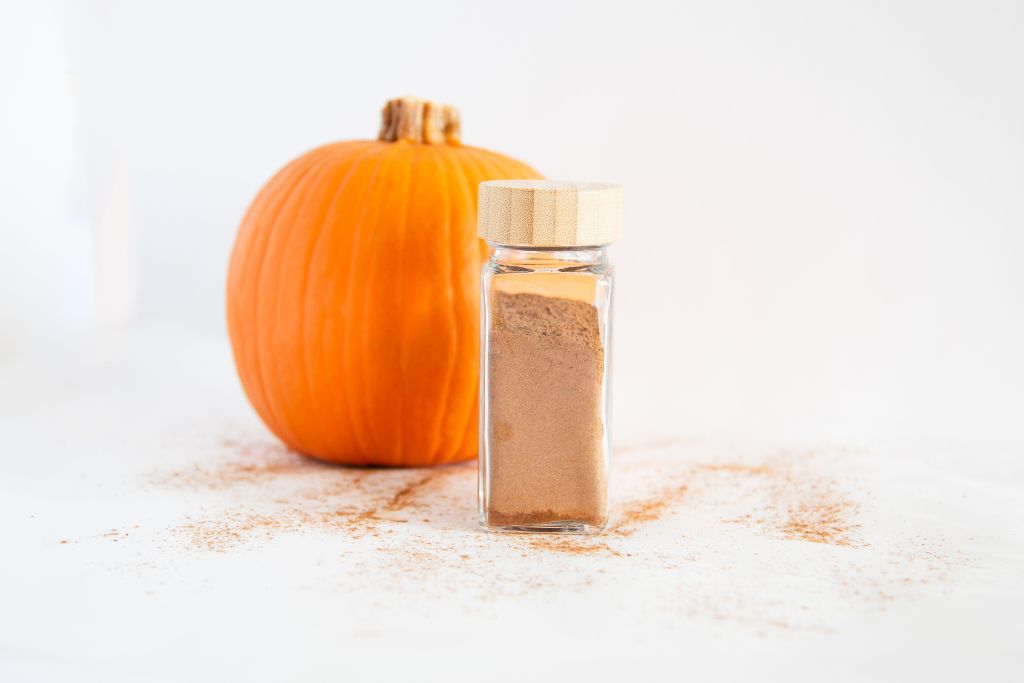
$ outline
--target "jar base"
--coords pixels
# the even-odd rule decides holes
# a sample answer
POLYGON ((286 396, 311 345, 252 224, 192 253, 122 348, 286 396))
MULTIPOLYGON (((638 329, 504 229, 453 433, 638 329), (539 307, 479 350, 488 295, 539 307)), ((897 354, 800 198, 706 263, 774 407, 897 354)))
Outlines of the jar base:
POLYGON ((566 535, 590 535, 602 532, 605 528, 605 524, 597 525, 579 521, 565 520, 558 521, 535 523, 498 525, 481 522, 481 528, 486 531, 497 533, 536 533, 566 535))

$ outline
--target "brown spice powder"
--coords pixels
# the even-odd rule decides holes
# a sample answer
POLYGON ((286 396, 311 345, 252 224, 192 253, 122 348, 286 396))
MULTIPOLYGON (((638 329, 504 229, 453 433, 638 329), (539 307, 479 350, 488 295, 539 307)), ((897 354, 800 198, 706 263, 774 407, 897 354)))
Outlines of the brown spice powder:
POLYGON ((575 539, 546 537, 538 535, 527 539, 529 546, 534 549, 577 555, 600 554, 609 555, 618 557, 624 554, 610 547, 607 543, 586 541, 575 539))
POLYGON ((687 483, 681 483, 664 489, 648 499, 635 502, 625 507, 621 517, 612 530, 618 536, 628 536, 634 533, 637 525, 641 523, 657 520, 661 515, 664 509, 676 502, 684 496, 688 488, 687 483))
MULTIPOLYGON (((387 575, 392 589, 413 595, 456 583, 475 595, 474 602, 518 598, 529 593, 607 587, 624 571, 661 576, 663 586, 679 580, 696 590, 667 593, 656 609, 674 618, 726 620, 757 629, 784 628, 830 632, 830 616, 819 611, 818 599, 835 602, 831 612, 915 598, 953 578, 971 559, 934 538, 898 536, 887 540, 860 516, 865 493, 844 463, 847 451, 833 448, 721 454, 671 439, 624 447, 616 452, 635 455, 617 459, 624 501, 610 533, 600 537, 495 536, 477 533, 472 521, 475 468, 465 463, 429 470, 381 470, 325 466, 293 454, 280 445, 262 438, 223 440, 221 458, 209 458, 179 470, 155 473, 147 479, 187 503, 189 513, 168 527, 125 525, 101 535, 112 548, 134 552, 149 545, 162 554, 159 561, 128 560, 124 566, 140 572, 162 572, 180 562, 203 561, 204 553, 254 550, 294 535, 326 534, 326 546, 343 549, 336 561, 346 589, 376 585, 387 575), (738 570, 727 592, 706 578, 714 568, 732 568, 750 557, 742 544, 756 539, 773 542, 760 555, 761 570, 799 576, 813 589, 803 598, 783 604, 764 594, 763 577, 738 570), (821 551, 794 553, 811 542, 821 551), (202 551, 188 558, 182 551, 191 549, 202 551)), ((74 549, 87 539, 72 539, 60 548, 74 549)))
POLYGON ((486 523, 495 526, 523 526, 571 520, 601 527, 606 521, 607 482, 602 401, 605 356, 597 308, 590 302, 528 293, 509 293, 498 291, 494 293, 489 351, 489 485, 486 495, 486 523))
MULTIPOLYGON (((425 496, 443 480, 453 476, 469 481, 471 467, 458 465, 413 472, 330 467, 298 456, 271 442, 248 443, 231 439, 221 443, 238 457, 150 475, 149 482, 165 488, 222 490, 239 486, 267 487, 292 480, 299 486, 273 501, 273 512, 256 510, 245 505, 206 516, 191 516, 172 532, 187 537, 193 546, 222 552, 260 538, 269 539, 281 533, 313 531, 341 532, 350 537, 376 536, 390 525, 409 522, 401 514, 419 507, 436 515, 442 502, 425 496)), ((797 453, 754 464, 728 462, 683 464, 662 475, 667 478, 640 498, 624 503, 610 532, 616 537, 627 538, 681 504, 693 487, 704 490, 744 484, 766 493, 765 505, 733 518, 721 518, 723 523, 750 528, 774 538, 862 548, 867 544, 858 539, 858 506, 837 479, 808 467, 808 454, 797 453)), ((541 538, 529 540, 530 547, 554 552, 619 555, 606 544, 541 538)), ((670 439, 631 448, 663 448, 676 442, 670 439)), ((111 541, 123 540, 128 534, 115 529, 104 534, 111 541)), ((628 454, 631 446, 616 450, 628 454)))
POLYGON ((472 478, 474 468, 467 464, 447 465, 424 470, 385 470, 339 467, 314 461, 289 451, 282 445, 268 441, 254 441, 226 438, 219 444, 234 457, 197 463, 181 469, 152 472, 147 478, 148 483, 161 488, 186 491, 225 491, 243 489, 259 492, 258 505, 248 504, 187 516, 182 523, 168 530, 170 537, 187 539, 192 547, 219 552, 226 552, 259 540, 269 540, 281 534, 313 532, 341 533, 352 539, 378 535, 391 526, 409 522, 402 513, 411 512, 420 505, 419 496, 448 477, 472 478))

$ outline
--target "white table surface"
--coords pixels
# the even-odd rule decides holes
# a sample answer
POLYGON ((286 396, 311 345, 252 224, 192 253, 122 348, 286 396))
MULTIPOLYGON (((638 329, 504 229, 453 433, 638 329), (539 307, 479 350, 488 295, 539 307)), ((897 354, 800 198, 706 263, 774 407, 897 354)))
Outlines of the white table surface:
POLYGON ((600 537, 563 541, 485 534, 475 527, 475 465, 426 470, 357 470, 317 465, 285 451, 259 423, 238 387, 226 342, 154 329, 72 343, 13 357, 0 365, 0 680, 520 680, 646 680, 1024 680, 1021 614, 1024 609, 1024 451, 1019 444, 978 439, 952 443, 922 437, 894 442, 757 441, 685 434, 618 442, 613 468, 614 528, 600 537))

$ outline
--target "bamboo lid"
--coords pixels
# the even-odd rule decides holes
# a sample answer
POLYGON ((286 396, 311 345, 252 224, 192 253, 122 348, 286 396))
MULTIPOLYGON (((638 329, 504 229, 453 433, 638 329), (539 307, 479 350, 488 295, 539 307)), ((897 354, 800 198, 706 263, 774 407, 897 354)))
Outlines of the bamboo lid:
POLYGON ((539 180, 496 180, 481 183, 479 187, 478 234, 489 242, 504 245, 546 247, 596 246, 608 244, 620 238, 622 230, 623 189, 617 184, 539 180))

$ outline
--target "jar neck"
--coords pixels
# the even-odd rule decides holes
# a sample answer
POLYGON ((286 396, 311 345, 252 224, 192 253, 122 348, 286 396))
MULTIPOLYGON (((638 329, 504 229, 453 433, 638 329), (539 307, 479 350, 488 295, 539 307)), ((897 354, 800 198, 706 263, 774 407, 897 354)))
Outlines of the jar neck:
POLYGON ((520 265, 525 267, 538 268, 562 267, 562 263, 581 266, 602 264, 607 262, 607 245, 595 246, 551 247, 530 247, 503 245, 487 242, 492 249, 492 261, 506 265, 520 265))

